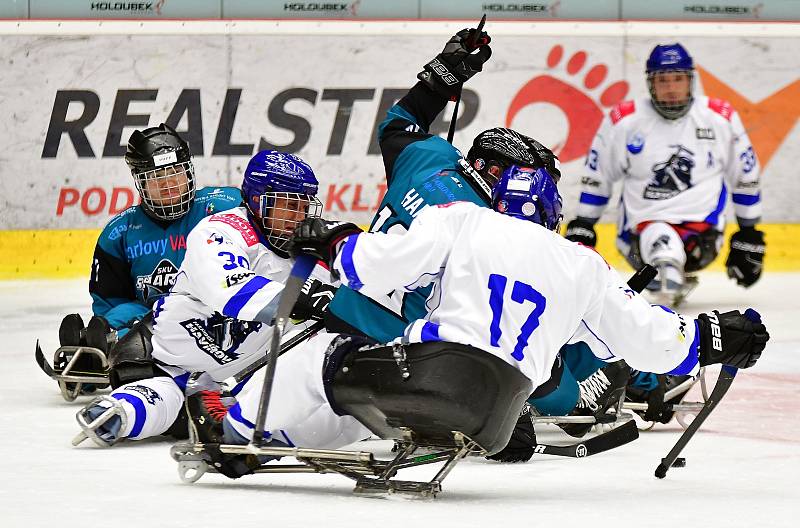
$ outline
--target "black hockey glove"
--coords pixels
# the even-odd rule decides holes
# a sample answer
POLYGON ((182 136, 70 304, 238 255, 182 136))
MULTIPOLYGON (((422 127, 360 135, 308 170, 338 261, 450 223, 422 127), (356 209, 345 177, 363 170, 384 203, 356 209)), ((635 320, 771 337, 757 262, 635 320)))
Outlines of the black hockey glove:
POLYGON ((302 221, 296 228, 288 249, 289 253, 294 257, 300 254, 310 255, 325 263, 329 268, 333 268, 333 262, 340 248, 340 244, 349 236, 363 232, 359 227, 351 223, 325 220, 321 218, 309 218, 302 221))
POLYGON ((448 41, 442 52, 424 66, 424 70, 417 75, 418 79, 426 84, 434 91, 452 100, 458 95, 461 85, 474 75, 482 70, 482 65, 489 60, 492 51, 489 45, 491 39, 486 32, 482 32, 474 39, 474 34, 478 30, 474 29, 462 29, 448 41), (477 53, 472 53, 477 49, 477 53))
POLYGON ((597 237, 593 223, 587 221, 579 218, 576 218, 568 223, 565 236, 568 240, 582 244, 591 247, 596 247, 597 237))
POLYGON ((748 287, 754 284, 759 278, 762 272, 763 260, 766 247, 763 232, 751 227, 741 227, 739 231, 732 235, 730 241, 730 251, 726 263, 728 276, 736 280, 738 285, 748 287))
POLYGON ((310 319, 319 320, 323 319, 324 313, 327 309, 337 289, 336 287, 325 283, 317 279, 311 277, 304 283, 291 314, 291 318, 296 319, 306 320, 310 319))
POLYGON ((697 319, 699 331, 699 362, 701 366, 720 363, 740 368, 752 367, 760 357, 770 336, 761 320, 760 315, 754 309, 747 309, 744 315, 737 310, 721 313, 714 311, 709 314, 700 314, 697 319))
POLYGON ((499 452, 485 458, 501 462, 513 463, 518 462, 527 462, 532 456, 537 445, 535 432, 527 405, 525 410, 521 413, 508 444, 499 452))

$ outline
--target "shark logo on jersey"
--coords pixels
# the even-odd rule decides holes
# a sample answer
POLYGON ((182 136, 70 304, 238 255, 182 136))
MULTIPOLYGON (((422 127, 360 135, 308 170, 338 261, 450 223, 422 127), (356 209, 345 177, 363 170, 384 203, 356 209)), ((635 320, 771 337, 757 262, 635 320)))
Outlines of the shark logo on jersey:
POLYGON ((237 350, 247 337, 261 328, 261 323, 244 321, 226 317, 216 311, 212 316, 205 320, 194 318, 179 323, 195 341, 198 347, 220 365, 224 365, 236 360, 239 356, 237 350))
POLYGON ((693 159, 694 153, 681 145, 669 145, 676 150, 666 161, 653 165, 652 169, 654 174, 653 178, 644 190, 643 198, 653 200, 662 200, 671 198, 692 187, 691 178, 691 172, 695 164, 693 159))
POLYGON ((155 405, 156 401, 162 400, 159 394, 154 390, 149 387, 142 385, 134 385, 132 386, 126 386, 124 390, 128 391, 132 391, 136 392, 145 398, 150 405, 155 405))
POLYGON ((179 268, 168 259, 162 259, 155 268, 153 272, 149 275, 138 276, 136 280, 136 288, 142 291, 143 298, 148 302, 152 302, 153 298, 160 297, 168 293, 175 281, 179 268))

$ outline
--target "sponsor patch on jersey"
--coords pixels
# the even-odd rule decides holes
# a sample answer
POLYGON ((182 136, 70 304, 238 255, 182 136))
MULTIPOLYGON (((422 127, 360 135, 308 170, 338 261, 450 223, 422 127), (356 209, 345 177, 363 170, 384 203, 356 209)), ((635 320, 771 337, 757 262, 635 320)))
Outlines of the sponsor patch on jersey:
POLYGON ((717 113, 729 121, 734 112, 733 108, 729 102, 721 99, 715 98, 710 98, 708 102, 708 107, 713 111, 717 113))
POLYGON ((213 232, 206 241, 208 245, 215 243, 219 245, 220 245, 226 242, 223 236, 215 232, 213 232))
POLYGON ((220 365, 225 365, 239 358, 238 348, 248 336, 261 328, 261 323, 242 321, 226 317, 216 311, 211 317, 205 320, 195 319, 186 320, 179 323, 195 341, 198 348, 204 352, 220 365))
POLYGON ((617 124, 620 120, 629 115, 635 112, 635 101, 626 101, 619 104, 613 108, 610 114, 610 118, 613 124, 617 124))
POLYGON ((230 226, 239 231, 248 247, 258 244, 258 237, 252 225, 246 220, 234 214, 223 214, 225 213, 212 216, 209 221, 214 222, 221 222, 230 226))
POLYGON ((701 128, 697 127, 696 130, 696 139, 715 140, 715 135, 713 128, 701 128))
POLYGON ((156 401, 162 401, 162 399, 156 391, 149 387, 142 385, 134 385, 132 386, 126 386, 124 390, 136 392, 145 398, 150 405, 155 405, 156 401))
POLYGON ((645 140, 642 134, 636 132, 630 139, 627 144, 627 149, 630 153, 635 155, 640 153, 643 149, 645 144, 645 140))
POLYGON ((583 186, 594 187, 599 187, 600 185, 600 181, 589 177, 582 177, 581 181, 581 185, 583 186))
POLYGON ((142 295, 145 300, 151 300, 155 297, 159 297, 168 293, 175 281, 179 268, 168 259, 162 259, 158 264, 150 275, 137 276, 136 283, 136 288, 142 291, 142 295))
POLYGON ((245 282, 255 275, 255 273, 251 271, 236 273, 226 276, 224 280, 222 285, 225 289, 245 282))
POLYGON ((112 229, 109 233, 107 238, 110 240, 115 240, 119 239, 122 235, 124 233, 128 230, 128 224, 120 224, 112 229))

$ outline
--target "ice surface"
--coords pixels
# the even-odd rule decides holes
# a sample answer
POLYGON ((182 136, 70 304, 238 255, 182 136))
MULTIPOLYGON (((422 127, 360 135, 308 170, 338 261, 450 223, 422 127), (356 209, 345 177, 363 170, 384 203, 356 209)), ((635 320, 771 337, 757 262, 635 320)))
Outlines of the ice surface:
MULTIPOLYGON (((85 281, 0 282, 0 334, 3 380, 0 390, 0 527, 80 526, 170 527, 273 526, 288 527, 499 526, 514 528, 549 526, 656 526, 751 527, 800 526, 800 416, 798 409, 800 386, 800 274, 771 274, 749 290, 738 288, 720 274, 706 274, 684 310, 688 315, 713 308, 727 309, 753 306, 761 312, 773 338, 756 368, 739 373, 730 392, 684 452, 688 466, 672 469, 664 481, 653 478, 653 470, 680 434, 678 425, 659 426, 628 446, 586 459, 566 459, 537 456, 527 464, 503 465, 473 458, 460 463, 443 483, 444 490, 434 502, 354 497, 352 481, 338 475, 257 475, 230 482, 224 476, 207 474, 193 486, 180 483, 167 441, 149 440, 100 449, 87 442, 74 449, 69 440, 79 431, 73 417, 84 398, 70 404, 62 400, 56 385, 34 364, 35 339, 40 338, 49 361, 57 345, 57 327, 63 315, 70 312, 90 313, 85 281)), ((361 443, 358 447, 386 455, 390 446, 385 440, 361 443)), ((540 438, 563 440, 548 425, 540 431, 540 438)), ((432 475, 427 467, 418 469, 421 477, 432 475)))

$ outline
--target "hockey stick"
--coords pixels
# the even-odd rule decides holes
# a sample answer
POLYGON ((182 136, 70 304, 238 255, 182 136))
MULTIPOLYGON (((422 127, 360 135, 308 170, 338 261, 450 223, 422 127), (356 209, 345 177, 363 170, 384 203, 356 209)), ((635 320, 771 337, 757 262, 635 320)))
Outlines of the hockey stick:
POLYGON ((630 420, 620 426, 579 443, 563 446, 558 446, 546 444, 537 444, 534 448, 534 453, 577 458, 582 458, 596 454, 616 448, 631 442, 639 437, 639 432, 634 421, 630 420))
POLYGON ((44 356, 44 354, 37 339, 36 345, 35 358, 37 363, 44 373, 51 378, 54 379, 56 374, 54 370, 50 365, 44 356))
MULTIPOLYGON (((455 99, 455 103, 453 113, 451 119, 447 137, 447 141, 452 144, 454 135, 460 102, 463 89, 463 82, 459 88, 458 93, 455 99)), ((475 45, 485 24, 486 16, 484 13, 474 33, 470 37, 466 44, 467 50, 471 50, 475 45)))
MULTIPOLYGON (((320 320, 315 322, 287 341, 281 344, 279 352, 279 356, 287 352, 305 340, 318 331, 324 328, 324 322, 320 320)), ((249 376, 257 371, 267 364, 268 360, 268 356, 266 355, 261 357, 253 363, 247 366, 233 376, 237 383, 239 383, 249 376)))
POLYGON ((288 321, 293 308, 301 292, 301 288, 316 264, 316 259, 307 255, 299 255, 292 268, 283 290, 276 313, 267 361, 260 403, 250 446, 257 449, 264 444, 264 431, 266 418, 281 342, 283 331, 288 321))
POLYGON ((662 460, 655 471, 655 476, 660 479, 665 478, 667 472, 674 464, 683 449, 717 405, 729 389, 738 371, 736 367, 723 364, 718 379, 709 397, 700 411, 683 433, 674 446, 662 460))

